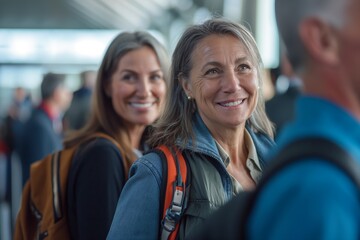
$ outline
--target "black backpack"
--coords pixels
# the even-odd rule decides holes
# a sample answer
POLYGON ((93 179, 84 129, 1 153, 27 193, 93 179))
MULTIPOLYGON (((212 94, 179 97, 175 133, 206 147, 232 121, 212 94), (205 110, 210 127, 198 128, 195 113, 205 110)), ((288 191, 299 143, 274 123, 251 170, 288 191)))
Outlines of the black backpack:
POLYGON ((339 168, 347 174, 356 185, 360 188, 360 167, 356 161, 343 149, 332 141, 319 137, 317 138, 304 138, 291 143, 285 147, 273 158, 274 160, 265 171, 263 176, 257 187, 254 191, 246 191, 242 192, 227 203, 214 213, 202 224, 193 231, 187 239, 206 240, 211 240, 224 239, 228 240, 235 239, 246 239, 247 220, 250 215, 257 197, 259 193, 268 181, 268 180, 286 167, 300 161, 305 161, 310 158, 315 158, 329 162, 339 168))

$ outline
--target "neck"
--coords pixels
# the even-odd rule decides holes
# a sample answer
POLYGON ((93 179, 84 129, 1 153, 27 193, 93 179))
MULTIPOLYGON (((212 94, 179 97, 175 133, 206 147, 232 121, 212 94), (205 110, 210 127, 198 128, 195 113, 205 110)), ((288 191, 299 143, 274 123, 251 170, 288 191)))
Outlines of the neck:
POLYGON ((304 94, 310 95, 317 96, 328 100, 350 112, 354 117, 360 121, 360 98, 356 92, 357 90, 355 86, 353 86, 351 82, 345 74, 341 74, 341 71, 334 71, 332 72, 328 71, 320 72, 320 73, 313 71, 303 76, 304 86, 304 94))
POLYGON ((51 118, 58 118, 61 113, 59 109, 55 103, 53 101, 49 100, 45 100, 41 102, 41 107, 44 108, 44 109, 51 118))
POLYGON ((231 129, 216 131, 212 134, 213 136, 216 140, 223 148, 229 155, 232 164, 237 166, 241 165, 245 165, 248 154, 245 142, 244 135, 245 127, 243 124, 242 126, 236 129, 231 129))
POLYGON ((255 183, 250 174, 250 172, 246 165, 247 160, 248 156, 248 151, 245 140, 245 126, 236 130, 228 131, 227 134, 219 134, 214 137, 229 155, 230 159, 229 164, 226 169, 241 185, 245 189, 252 189, 255 187, 255 183))
POLYGON ((132 148, 139 149, 140 147, 141 139, 143 135, 144 131, 146 127, 147 126, 141 125, 134 125, 136 126, 128 127, 128 130, 130 138, 132 148))

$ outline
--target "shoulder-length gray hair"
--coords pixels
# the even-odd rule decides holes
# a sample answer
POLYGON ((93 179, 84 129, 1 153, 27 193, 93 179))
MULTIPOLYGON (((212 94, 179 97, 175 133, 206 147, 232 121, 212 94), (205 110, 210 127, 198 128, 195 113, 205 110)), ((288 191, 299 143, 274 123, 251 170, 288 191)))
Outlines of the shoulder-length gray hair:
POLYGON ((169 89, 167 93, 167 100, 163 114, 155 126, 154 132, 148 142, 152 147, 163 144, 174 144, 177 139, 185 144, 187 140, 194 137, 192 127, 192 117, 194 110, 194 105, 193 101, 188 101, 185 93, 179 81, 179 76, 188 78, 192 67, 192 53, 199 42, 206 37, 212 35, 231 35, 237 38, 242 42, 249 53, 258 75, 259 87, 257 98, 257 104, 252 115, 248 120, 250 127, 256 131, 259 131, 273 138, 273 127, 265 112, 264 99, 262 94, 262 90, 263 81, 262 77, 263 64, 255 41, 252 35, 248 29, 242 25, 223 19, 215 18, 206 21, 202 24, 191 26, 183 33, 172 55, 172 60, 169 89))
POLYGON ((124 126, 122 118, 117 115, 110 98, 106 93, 106 87, 110 84, 112 76, 117 69, 119 61, 121 60, 123 56, 129 52, 145 46, 150 47, 155 53, 159 61, 161 70, 163 71, 165 83, 168 89, 168 71, 170 63, 167 52, 164 46, 151 35, 146 32, 139 31, 137 32, 123 32, 116 36, 110 44, 102 60, 98 73, 92 101, 92 110, 90 118, 86 125, 83 128, 67 137, 64 143, 65 147, 71 147, 86 141, 96 132, 103 132, 113 137, 119 144, 121 148, 120 150, 122 154, 129 166, 137 158, 133 153, 130 143, 130 139, 128 131, 124 126))

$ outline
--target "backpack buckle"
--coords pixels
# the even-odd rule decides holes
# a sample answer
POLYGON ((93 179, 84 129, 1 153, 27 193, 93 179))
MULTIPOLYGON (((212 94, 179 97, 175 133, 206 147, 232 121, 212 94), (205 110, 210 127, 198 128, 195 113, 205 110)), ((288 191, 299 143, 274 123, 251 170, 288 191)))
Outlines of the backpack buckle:
POLYGON ((176 225, 179 221, 181 218, 183 208, 184 196, 184 191, 182 190, 183 186, 175 186, 175 184, 174 183, 175 192, 174 190, 173 198, 172 202, 169 208, 167 209, 166 214, 162 222, 163 228, 167 231, 171 232, 175 230, 176 225))

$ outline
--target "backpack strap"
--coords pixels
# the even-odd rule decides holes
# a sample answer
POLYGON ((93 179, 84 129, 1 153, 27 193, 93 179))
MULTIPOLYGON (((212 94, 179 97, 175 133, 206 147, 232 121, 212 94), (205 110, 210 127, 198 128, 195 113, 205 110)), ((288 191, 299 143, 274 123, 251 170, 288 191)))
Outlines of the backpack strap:
POLYGON ((309 138, 300 139, 296 141, 289 144, 281 150, 275 158, 274 164, 270 165, 268 169, 264 173, 261 185, 263 185, 268 182, 268 179, 272 177, 276 173, 291 164, 307 160, 316 158, 320 160, 328 162, 334 165, 339 168, 346 173, 355 184, 360 188, 360 167, 358 163, 353 158, 350 154, 337 144, 330 140, 320 137, 315 137, 309 138))
POLYGON ((161 145, 154 150, 159 153, 159 154, 163 162, 163 179, 161 189, 161 201, 164 201, 160 205, 163 211, 162 216, 160 234, 162 240, 175 239, 177 236, 179 228, 179 223, 185 208, 186 208, 186 184, 188 171, 187 170, 187 164, 181 151, 176 148, 170 148, 164 145, 161 145))
POLYGON ((334 165, 342 171, 360 188, 360 165, 355 161, 351 155, 337 144, 330 140, 320 137, 310 137, 297 140, 289 144, 280 151, 273 159, 274 160, 265 171, 261 180, 253 194, 250 195, 250 199, 246 201, 247 206, 243 209, 241 221, 243 227, 239 227, 241 239, 246 239, 247 220, 248 220, 258 196, 262 189, 269 181, 272 177, 285 168, 296 163, 313 159, 324 161, 334 165))

